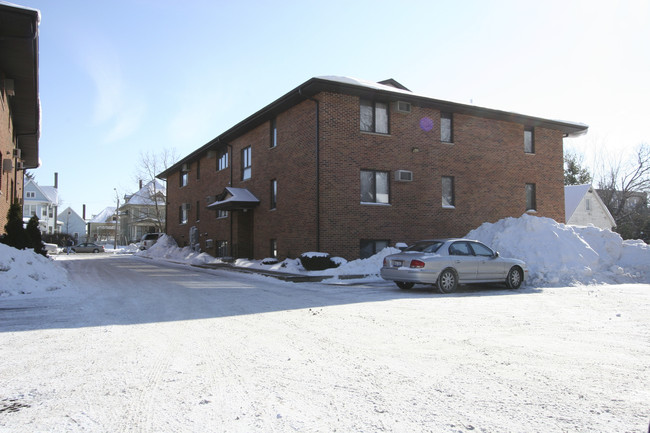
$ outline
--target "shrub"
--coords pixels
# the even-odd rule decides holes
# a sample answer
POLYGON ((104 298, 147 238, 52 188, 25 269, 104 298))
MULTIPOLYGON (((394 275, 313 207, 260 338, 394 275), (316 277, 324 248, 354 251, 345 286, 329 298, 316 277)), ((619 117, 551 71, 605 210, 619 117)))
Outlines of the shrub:
POLYGON ((339 263, 333 261, 329 254, 325 253, 315 253, 311 252, 301 254, 300 261, 305 270, 310 271, 316 271, 339 267, 339 263))

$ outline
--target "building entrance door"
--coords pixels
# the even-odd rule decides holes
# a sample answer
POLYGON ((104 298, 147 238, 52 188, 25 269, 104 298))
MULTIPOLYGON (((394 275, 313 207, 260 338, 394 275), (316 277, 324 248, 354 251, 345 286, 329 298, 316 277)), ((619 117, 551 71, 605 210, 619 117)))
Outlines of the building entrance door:
POLYGON ((254 227, 253 210, 243 210, 237 212, 237 245, 236 258, 247 258, 254 259, 254 240, 253 231, 254 227))

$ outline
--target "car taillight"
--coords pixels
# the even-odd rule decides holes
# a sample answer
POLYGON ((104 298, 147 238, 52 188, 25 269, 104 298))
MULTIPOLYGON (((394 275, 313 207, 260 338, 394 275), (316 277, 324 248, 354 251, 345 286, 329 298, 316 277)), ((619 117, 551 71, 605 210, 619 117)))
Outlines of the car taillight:
POLYGON ((383 263, 383 265, 384 267, 388 266, 388 262, 387 258, 384 258, 383 263))
POLYGON ((410 268, 424 268, 425 264, 425 263, 419 260, 412 260, 410 264, 410 268))

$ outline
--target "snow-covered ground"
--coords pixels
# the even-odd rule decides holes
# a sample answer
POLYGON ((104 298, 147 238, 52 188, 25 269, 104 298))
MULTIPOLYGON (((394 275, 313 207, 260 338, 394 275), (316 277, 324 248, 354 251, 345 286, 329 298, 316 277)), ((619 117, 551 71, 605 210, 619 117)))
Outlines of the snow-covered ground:
MULTIPOLYGON (((255 274, 191 267, 186 263, 205 263, 214 260, 164 242, 145 253, 60 255, 51 260, 0 246, 0 432, 218 432, 632 432, 647 432, 650 418, 650 292, 648 247, 593 228, 575 229, 542 218, 524 217, 484 225, 469 234, 507 255, 525 259, 531 271, 527 285, 516 291, 494 288, 463 288, 453 295, 440 295, 424 287, 404 292, 376 277, 383 255, 342 265, 333 275, 369 275, 360 280, 331 279, 323 283, 291 283, 255 274)), ((304 273, 295 262, 271 266, 251 261, 237 265, 304 273)))

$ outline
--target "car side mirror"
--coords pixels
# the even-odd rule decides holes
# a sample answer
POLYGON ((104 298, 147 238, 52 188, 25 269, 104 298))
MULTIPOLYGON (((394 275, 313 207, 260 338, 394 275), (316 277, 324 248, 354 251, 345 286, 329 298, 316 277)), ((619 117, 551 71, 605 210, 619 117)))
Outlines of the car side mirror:
POLYGON ((496 258, 498 258, 500 256, 499 253, 500 252, 495 252, 493 257, 496 258))

